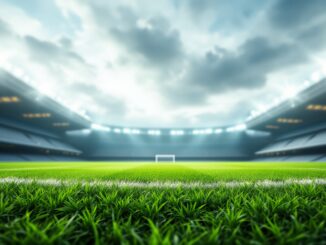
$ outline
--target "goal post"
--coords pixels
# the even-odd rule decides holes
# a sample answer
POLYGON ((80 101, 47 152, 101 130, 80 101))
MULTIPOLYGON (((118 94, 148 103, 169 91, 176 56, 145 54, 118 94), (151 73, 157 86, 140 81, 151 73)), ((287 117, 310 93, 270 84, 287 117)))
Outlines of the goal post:
POLYGON ((155 161, 156 163, 161 162, 171 162, 175 163, 175 155, 171 154, 156 154, 155 157, 155 161))

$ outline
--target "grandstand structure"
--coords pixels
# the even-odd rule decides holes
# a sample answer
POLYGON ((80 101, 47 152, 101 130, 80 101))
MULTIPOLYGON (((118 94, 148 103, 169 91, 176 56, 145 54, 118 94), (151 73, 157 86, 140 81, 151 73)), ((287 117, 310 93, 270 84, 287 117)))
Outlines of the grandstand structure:
POLYGON ((294 97, 285 100, 259 113, 255 113, 240 125, 229 125, 224 127, 200 128, 128 128, 109 125, 99 125, 82 115, 61 104, 56 100, 39 92, 36 88, 31 87, 20 78, 16 77, 4 70, 0 70, 0 161, 63 161, 86 160, 149 160, 154 161, 156 155, 175 155, 176 161, 185 160, 279 161, 326 161, 326 80, 324 79, 308 86, 294 97))

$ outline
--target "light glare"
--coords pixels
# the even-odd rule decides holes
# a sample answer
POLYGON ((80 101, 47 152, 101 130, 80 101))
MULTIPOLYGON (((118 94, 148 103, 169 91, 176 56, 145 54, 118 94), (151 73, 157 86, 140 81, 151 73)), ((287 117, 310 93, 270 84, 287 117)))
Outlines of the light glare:
POLYGON ((91 129, 95 130, 102 131, 110 132, 112 130, 110 129, 112 128, 108 127, 98 124, 93 123, 91 126, 91 129))
POLYGON ((177 136, 184 135, 184 131, 182 130, 171 130, 170 133, 170 135, 175 136, 177 136))
POLYGON ((159 130, 148 130, 148 134, 151 135, 161 135, 161 131, 159 130))
POLYGON ((120 134, 121 133, 121 129, 117 128, 115 128, 114 131, 114 133, 120 134))

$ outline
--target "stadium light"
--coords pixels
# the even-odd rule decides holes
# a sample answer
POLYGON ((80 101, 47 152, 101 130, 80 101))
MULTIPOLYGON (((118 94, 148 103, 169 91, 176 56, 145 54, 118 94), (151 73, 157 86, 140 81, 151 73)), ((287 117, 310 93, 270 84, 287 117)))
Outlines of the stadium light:
POLYGON ((177 136, 184 135, 184 131, 182 130, 171 130, 170 133, 170 135, 175 136, 177 136))
POLYGON ((316 71, 317 72, 313 72, 311 75, 311 80, 316 83, 320 81, 321 79, 321 74, 320 73, 316 71))
POLYGON ((131 133, 131 129, 129 128, 125 128, 121 131, 125 134, 130 134, 131 133))
POLYGON ((65 133, 69 135, 74 135, 76 133, 80 133, 86 135, 91 133, 92 131, 91 129, 87 128, 81 130, 69 131, 65 133))
POLYGON ((138 129, 135 129, 125 128, 121 131, 125 134, 139 134, 142 132, 138 129))
POLYGON ((146 132, 150 135, 161 135, 161 131, 159 130, 149 130, 146 132))
POLYGON ((109 132, 112 130, 110 129, 112 128, 108 127, 98 124, 93 123, 91 126, 91 129, 93 130, 102 131, 109 132))
POLYGON ((239 124, 234 126, 233 126, 226 129, 227 132, 232 132, 243 131, 247 129, 247 126, 244 124, 239 124))
POLYGON ((199 129, 198 134, 201 135, 205 134, 205 130, 200 130, 199 129))
POLYGON ((215 129, 215 134, 219 134, 223 132, 223 129, 215 129))
POLYGON ((305 80, 303 84, 304 88, 307 88, 312 85, 312 82, 309 80, 305 80))
POLYGON ((114 133, 120 134, 121 133, 121 129, 120 128, 116 128, 112 131, 114 131, 114 133))
POLYGON ((234 132, 234 130, 235 132, 234 127, 230 127, 226 129, 226 132, 234 132))
POLYGON ((192 131, 192 134, 195 135, 204 135, 211 134, 213 133, 213 129, 212 128, 209 128, 205 129, 196 129, 192 131))
POLYGON ((212 134, 213 133, 213 129, 209 128, 207 130, 206 128, 204 132, 206 133, 204 134, 212 134))
POLYGON ((284 91, 283 89, 284 94, 284 98, 286 99, 290 99, 296 97, 296 95, 300 92, 300 88, 299 88, 296 86, 285 86, 284 91))
POLYGON ((199 134, 199 130, 193 130, 192 133, 194 135, 198 135, 199 134))
POLYGON ((236 125, 235 127, 237 131, 243 131, 247 129, 247 128, 246 124, 238 124, 240 125, 236 125))
POLYGON ((138 129, 132 129, 131 132, 131 134, 139 134, 142 132, 138 129))

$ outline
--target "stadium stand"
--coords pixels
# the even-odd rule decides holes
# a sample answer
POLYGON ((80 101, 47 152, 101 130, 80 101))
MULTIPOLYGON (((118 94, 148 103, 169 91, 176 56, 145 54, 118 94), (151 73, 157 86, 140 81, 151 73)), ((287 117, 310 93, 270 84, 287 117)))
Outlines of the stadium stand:
POLYGON ((319 162, 326 162, 326 155, 323 155, 323 156, 315 161, 319 162))
POLYGON ((55 139, 47 138, 45 136, 41 136, 30 133, 25 132, 12 129, 1 126, 0 127, 0 135, 1 133, 0 143, 5 143, 20 146, 49 150, 67 152, 79 154, 82 152, 75 148, 59 141, 55 139))
POLYGON ((262 113, 250 118, 246 121, 246 128, 238 131, 229 127, 221 127, 218 133, 211 132, 202 134, 188 128, 175 130, 182 133, 171 134, 172 129, 157 129, 161 134, 148 133, 154 129, 146 128, 137 129, 137 134, 129 134, 124 132, 123 128, 109 125, 103 125, 116 130, 97 130, 92 128, 93 122, 85 116, 72 111, 67 107, 55 100, 42 94, 19 79, 0 69, 0 161, 58 161, 91 160, 154 160, 154 156, 158 154, 172 154, 176 156, 176 160, 223 160, 282 161, 326 161, 326 80, 313 84, 302 91, 294 98, 287 99, 262 113))
POLYGON ((267 138, 258 138, 251 144, 245 144, 245 142, 251 141, 252 137, 243 132, 235 132, 231 134, 226 133, 217 135, 188 135, 178 136, 162 135, 158 136, 142 135, 129 135, 97 132, 93 132, 86 136, 76 136, 70 138, 72 144, 77 145, 89 158, 94 160, 107 159, 135 159, 152 160, 156 154, 171 154, 176 155, 176 160, 197 160, 195 159, 210 160, 218 159, 225 160, 249 160, 252 152, 258 145, 266 142, 267 138))
POLYGON ((78 159, 82 152, 78 149, 64 142, 66 128, 56 126, 67 125, 72 129, 78 129, 90 126, 88 121, 73 113, 65 107, 45 96, 40 96, 39 92, 6 72, 0 70, 0 161, 49 161, 59 159, 78 159), (57 122, 67 122, 64 124, 57 124, 57 122))
MULTIPOLYGON (((282 161, 319 161, 322 157, 326 151, 326 131, 317 131, 317 132, 296 136, 289 138, 280 140, 272 143, 260 150, 256 152, 256 156, 276 156, 281 154, 289 156, 282 161)), ((269 160, 274 160, 270 158, 269 160)))
POLYGON ((31 141, 24 133, 7 128, 1 127, 0 128, 0 134, 1 136, 0 141, 3 143, 8 143, 20 145, 20 144, 25 145, 30 145, 31 143, 31 141))
POLYGON ((255 152, 258 161, 325 161, 324 156, 326 152, 326 79, 324 79, 308 88, 297 95, 295 99, 285 101, 276 107, 257 117, 249 121, 248 125, 251 129, 269 131, 272 135, 272 139, 269 144, 262 147, 255 152))
POLYGON ((4 162, 21 162, 26 161, 26 159, 22 157, 17 154, 0 154, 0 163, 1 161, 4 162))

